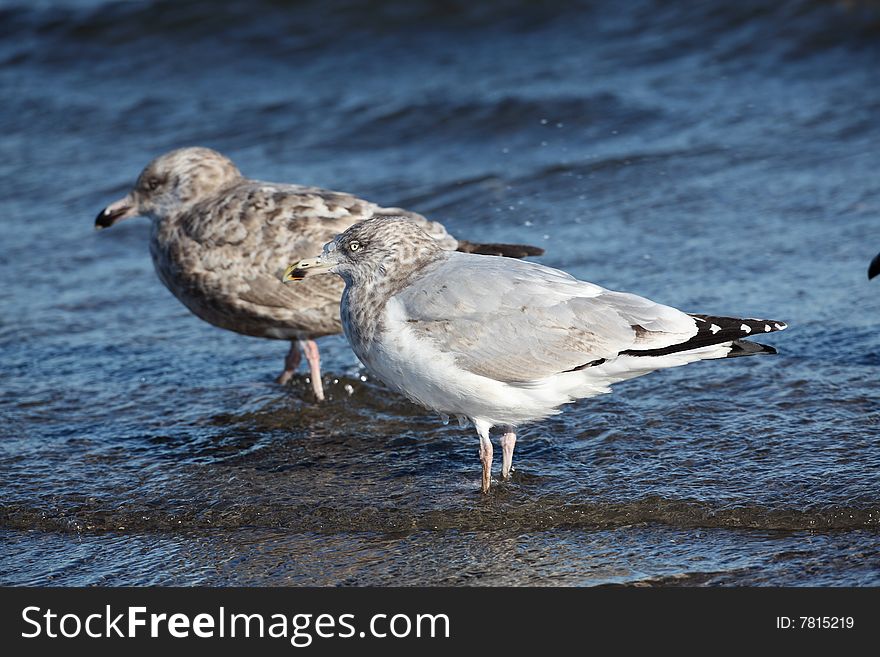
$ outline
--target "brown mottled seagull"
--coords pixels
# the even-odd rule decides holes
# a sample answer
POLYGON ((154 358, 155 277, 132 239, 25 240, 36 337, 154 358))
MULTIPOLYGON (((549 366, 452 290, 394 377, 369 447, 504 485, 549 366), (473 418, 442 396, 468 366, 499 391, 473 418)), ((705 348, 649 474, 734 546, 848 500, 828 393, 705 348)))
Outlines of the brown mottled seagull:
POLYGON ((342 332, 338 307, 344 284, 337 277, 322 277, 305 286, 285 287, 279 280, 289 260, 308 256, 320 250, 323 244, 356 223, 375 215, 402 215, 433 238, 440 249, 519 257, 542 254, 540 248, 517 245, 471 243, 454 239, 443 226, 411 211, 383 207, 350 194, 300 185, 263 182, 244 177, 229 158, 209 148, 191 147, 171 151, 153 160, 143 169, 130 193, 105 208, 95 219, 96 228, 107 228, 128 217, 147 216, 152 220, 150 251, 157 274, 166 287, 196 316, 218 327, 253 336, 291 341, 279 383, 289 382, 299 363, 301 349, 309 362, 311 385, 318 401, 324 398, 316 338, 342 332))
POLYGON ((509 478, 518 425, 559 413, 562 405, 610 391, 609 385, 655 371, 701 360, 776 353, 774 348, 747 339, 787 328, 781 321, 690 314, 632 294, 612 291, 536 263, 444 251, 414 223, 388 216, 357 223, 325 246, 320 256, 294 263, 285 271, 284 281, 313 280, 313 274, 337 273, 346 283, 340 306, 345 335, 363 364, 385 384, 444 417, 454 415, 473 424, 479 436, 483 492, 489 491, 493 450, 489 430, 498 426, 502 431, 502 477, 509 478))

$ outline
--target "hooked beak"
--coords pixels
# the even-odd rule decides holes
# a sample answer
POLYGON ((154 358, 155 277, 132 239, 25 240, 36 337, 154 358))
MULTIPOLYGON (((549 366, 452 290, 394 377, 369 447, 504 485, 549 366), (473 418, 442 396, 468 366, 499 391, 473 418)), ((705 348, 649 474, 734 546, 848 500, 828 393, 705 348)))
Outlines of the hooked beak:
POLYGON ((869 280, 879 275, 880 275, 880 254, 878 254, 872 261, 869 267, 868 276, 869 280))
POLYGON ((303 280, 305 277, 325 273, 329 273, 329 271, 336 263, 325 260, 322 255, 317 257, 301 260, 287 267, 282 278, 283 283, 303 280))
POLYGON ((138 215, 137 207, 130 195, 127 196, 113 203, 108 206, 98 214, 95 220, 95 228, 98 230, 109 227, 121 220, 138 215))

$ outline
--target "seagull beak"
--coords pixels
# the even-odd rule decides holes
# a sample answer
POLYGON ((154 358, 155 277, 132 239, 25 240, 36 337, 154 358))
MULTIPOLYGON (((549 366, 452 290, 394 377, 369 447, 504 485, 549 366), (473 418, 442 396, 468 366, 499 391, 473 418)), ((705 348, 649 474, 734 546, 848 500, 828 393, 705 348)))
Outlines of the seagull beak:
POLYGON ((282 278, 282 282, 286 283, 301 280, 308 276, 325 273, 328 273, 335 263, 326 261, 320 256, 317 257, 301 260, 287 267, 282 278))
POLYGON ((879 275, 880 275, 880 254, 878 254, 872 261, 869 267, 868 276, 869 280, 879 275))
POLYGON ((138 214, 137 208, 130 194, 108 206, 98 214, 95 220, 95 228, 98 230, 110 227, 120 220, 139 215, 138 214))

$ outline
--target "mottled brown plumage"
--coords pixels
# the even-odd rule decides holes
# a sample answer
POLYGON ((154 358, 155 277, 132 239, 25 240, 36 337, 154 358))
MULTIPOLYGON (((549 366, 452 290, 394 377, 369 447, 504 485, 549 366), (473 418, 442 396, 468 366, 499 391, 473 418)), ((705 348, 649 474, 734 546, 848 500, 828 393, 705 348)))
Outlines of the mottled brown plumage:
MULTIPOLYGON (((319 252, 323 244, 356 223, 375 215, 401 216, 420 225, 443 249, 455 250, 459 243, 440 225, 416 213, 397 208, 386 208, 346 193, 305 186, 263 182, 245 178, 228 158, 208 148, 185 148, 169 152, 153 160, 141 173, 130 194, 107 207, 96 219, 96 227, 104 228, 130 216, 143 215, 152 218, 150 250, 157 274, 168 289, 198 317, 218 327, 253 336, 293 341, 280 382, 289 380, 299 360, 300 347, 310 361, 314 392, 319 399, 323 397, 315 338, 342 332, 338 306, 344 285, 337 277, 319 277, 301 286, 285 286, 279 281, 287 263, 319 252)), ((469 250, 480 246, 466 243, 469 250)))

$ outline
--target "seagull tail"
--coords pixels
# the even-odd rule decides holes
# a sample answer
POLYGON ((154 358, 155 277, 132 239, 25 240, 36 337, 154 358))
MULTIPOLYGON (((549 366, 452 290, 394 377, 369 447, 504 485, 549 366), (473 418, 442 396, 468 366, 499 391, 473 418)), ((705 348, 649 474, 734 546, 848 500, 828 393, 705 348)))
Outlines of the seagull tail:
POLYGON ((533 256, 541 256, 545 252, 543 248, 527 245, 495 243, 477 243, 460 240, 458 242, 457 251, 467 253, 508 257, 515 258, 523 258, 533 256))

